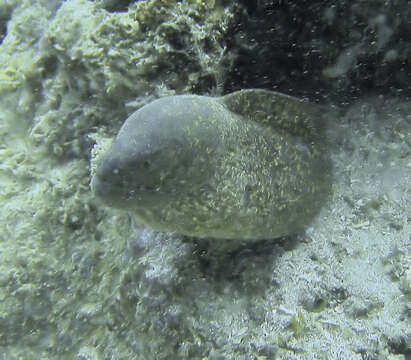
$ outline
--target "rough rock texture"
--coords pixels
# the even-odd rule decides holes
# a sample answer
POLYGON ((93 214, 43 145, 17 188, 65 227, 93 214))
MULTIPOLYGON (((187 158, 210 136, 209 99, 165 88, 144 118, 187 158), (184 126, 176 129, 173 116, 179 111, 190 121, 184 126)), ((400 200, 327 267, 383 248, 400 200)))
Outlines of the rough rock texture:
MULTIPOLYGON (((336 180, 331 201, 304 236, 242 247, 225 254, 215 253, 212 243, 142 230, 132 223, 126 213, 111 210, 96 203, 89 191, 89 151, 95 139, 115 134, 128 113, 161 95, 192 92, 210 95, 230 86, 250 87, 257 86, 256 65, 234 65, 235 56, 243 52, 228 32, 230 20, 241 14, 217 1, 100 1, 0 0, 0 359, 147 359, 336 359, 377 359, 404 360, 410 358, 410 201, 410 102, 399 98, 369 97, 350 104, 339 120, 329 114, 335 129, 329 133, 336 180), (234 45, 229 49, 227 35, 234 45)), ((400 56, 389 66, 393 74, 403 74, 408 44, 403 30, 410 18, 406 1, 360 1, 357 17, 334 16, 332 24, 338 24, 338 34, 355 34, 350 29, 360 27, 360 37, 371 38, 363 29, 392 28, 393 34, 381 52, 370 52, 370 59, 385 55, 391 43, 400 56)), ((282 73, 294 95, 302 88, 305 95, 318 88, 318 77, 343 54, 348 44, 336 43, 333 55, 305 76, 307 88, 287 71, 267 73, 273 85, 282 73)), ((345 74, 354 93, 364 92, 363 77, 351 77, 368 63, 362 54, 345 74)), ((310 27, 302 22, 291 22, 287 32, 295 25, 293 36, 310 27)), ((407 93, 409 81, 402 76, 394 85, 407 93)), ((343 91, 338 76, 323 81, 343 91)), ((336 9, 351 9, 354 3, 339 1, 336 9)), ((321 12, 311 12, 312 24, 321 22, 321 12)), ((290 8, 290 20, 300 7, 281 1, 290 8)), ((385 70, 384 63, 376 62, 375 73, 385 70)), ((298 69, 308 63, 297 57, 298 69)), ((258 9, 250 9, 250 21, 258 9)))
MULTIPOLYGON (((136 357, 134 349, 122 350, 114 339, 121 334, 111 329, 103 315, 107 313, 107 308, 116 303, 119 275, 124 270, 115 270, 124 250, 122 246, 130 235, 115 236, 113 230, 128 233, 127 215, 121 214, 119 221, 97 209, 90 195, 88 166, 93 133, 111 135, 117 131, 127 113, 157 97, 167 94, 210 91, 216 87, 225 65, 220 62, 224 49, 223 34, 231 17, 227 10, 197 1, 154 1, 130 2, 130 8, 110 7, 109 2, 30 0, 0 1, 1 34, 0 67, 0 167, 1 185, 0 190, 1 268, 0 342, 4 356, 34 359, 43 357, 72 359, 76 355, 94 351, 98 343, 108 345, 102 352, 109 358, 115 359, 117 355, 107 355, 118 352, 122 358, 128 351, 136 357), (118 230, 111 229, 107 239, 96 227, 104 219, 127 224, 118 230), (113 342, 106 338, 104 331, 113 334, 113 342), (94 333, 98 342, 91 342, 94 333)), ((119 318, 113 322, 115 327, 122 326, 119 318)))

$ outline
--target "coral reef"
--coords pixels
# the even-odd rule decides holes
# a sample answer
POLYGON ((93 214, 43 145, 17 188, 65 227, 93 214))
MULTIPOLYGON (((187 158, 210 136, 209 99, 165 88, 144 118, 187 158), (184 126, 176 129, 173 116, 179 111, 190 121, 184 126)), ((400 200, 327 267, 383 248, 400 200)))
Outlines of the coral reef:
POLYGON ((104 207, 93 198, 89 188, 89 153, 96 140, 112 137, 129 114, 155 98, 172 94, 188 93, 221 95, 231 89, 254 86, 275 88, 316 99, 328 94, 357 96, 367 89, 405 94, 409 92, 409 7, 404 0, 383 1, 336 2, 335 7, 312 2, 303 10, 303 3, 287 1, 241 2, 188 0, 94 1, 0 0, 0 359, 221 359, 377 359, 404 360, 410 357, 410 195, 410 102, 405 99, 362 95, 362 99, 350 103, 339 119, 330 111, 329 152, 336 170, 332 198, 305 234, 292 238, 261 242, 217 255, 210 240, 192 239, 144 230, 125 213, 104 207), (271 14, 267 23, 261 20, 265 10, 271 14))

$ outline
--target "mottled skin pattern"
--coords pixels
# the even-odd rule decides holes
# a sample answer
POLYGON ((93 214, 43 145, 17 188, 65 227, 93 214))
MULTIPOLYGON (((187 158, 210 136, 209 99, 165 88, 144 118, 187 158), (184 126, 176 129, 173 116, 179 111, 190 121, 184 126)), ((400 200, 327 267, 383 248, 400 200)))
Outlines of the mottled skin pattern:
POLYGON ((268 239, 295 233, 307 226, 320 208, 330 189, 330 167, 324 151, 323 126, 318 109, 313 105, 282 94, 263 90, 243 90, 218 98, 190 95, 171 96, 159 99, 141 108, 128 118, 107 153, 103 155, 92 181, 92 188, 95 194, 109 205, 132 211, 143 224, 153 229, 199 237, 246 240, 268 239))

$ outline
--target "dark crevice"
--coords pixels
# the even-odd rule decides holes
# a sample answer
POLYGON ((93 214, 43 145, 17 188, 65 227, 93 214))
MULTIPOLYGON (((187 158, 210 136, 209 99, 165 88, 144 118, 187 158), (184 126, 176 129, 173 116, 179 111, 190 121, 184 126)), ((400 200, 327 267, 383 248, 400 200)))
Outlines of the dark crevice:
POLYGON ((2 43, 4 39, 7 35, 7 27, 8 23, 11 18, 12 13, 12 9, 13 8, 5 6, 7 7, 1 7, 0 10, 0 44, 2 43))
POLYGON ((0 20, 0 45, 3 41, 3 40, 7 34, 7 22, 8 21, 0 20))
POLYGON ((110 12, 127 12, 130 5, 131 4, 136 2, 139 0, 103 0, 102 3, 102 7, 106 10, 110 12))
POLYGON ((391 349, 391 352, 396 355, 404 355, 406 360, 411 360, 411 350, 409 347, 409 345, 405 339, 406 338, 402 338, 399 340, 395 341, 393 340, 389 342, 389 345, 391 349))

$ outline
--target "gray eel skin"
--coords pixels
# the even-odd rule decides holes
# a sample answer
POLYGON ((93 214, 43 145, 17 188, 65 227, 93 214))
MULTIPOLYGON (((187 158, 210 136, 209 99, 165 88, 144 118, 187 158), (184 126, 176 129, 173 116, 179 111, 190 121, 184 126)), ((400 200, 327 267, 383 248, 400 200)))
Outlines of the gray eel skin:
POLYGON ((316 105, 279 93, 256 89, 236 91, 223 97, 213 97, 190 95, 178 95, 161 98, 150 103, 135 112, 126 120, 110 148, 101 158, 91 182, 91 188, 95 195, 107 205, 132 212, 143 225, 159 231, 172 232, 200 238, 251 240, 276 238, 298 232, 304 229, 318 212, 330 191, 331 179, 331 169, 325 145, 324 124, 320 110, 316 105))

